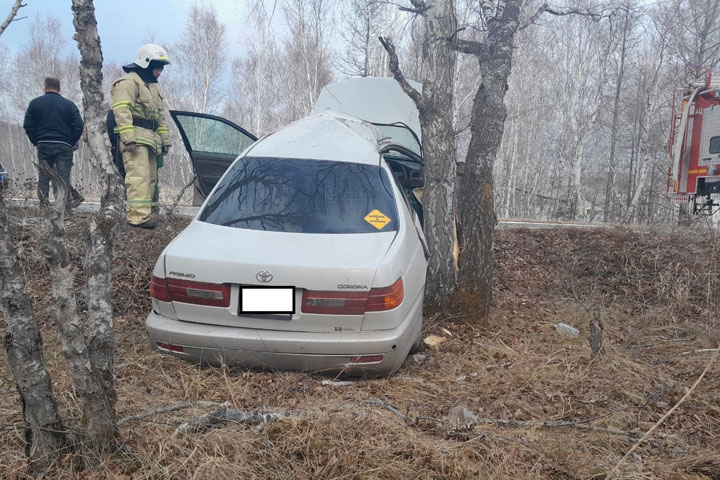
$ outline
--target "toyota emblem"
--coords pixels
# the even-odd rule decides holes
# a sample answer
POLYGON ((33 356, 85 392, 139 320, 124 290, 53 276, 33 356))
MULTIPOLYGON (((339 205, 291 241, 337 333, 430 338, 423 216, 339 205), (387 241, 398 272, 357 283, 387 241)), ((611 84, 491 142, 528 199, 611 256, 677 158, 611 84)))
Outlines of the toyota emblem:
POLYGON ((268 271, 259 271, 256 275, 256 279, 259 281, 263 283, 268 283, 273 280, 273 275, 268 271))

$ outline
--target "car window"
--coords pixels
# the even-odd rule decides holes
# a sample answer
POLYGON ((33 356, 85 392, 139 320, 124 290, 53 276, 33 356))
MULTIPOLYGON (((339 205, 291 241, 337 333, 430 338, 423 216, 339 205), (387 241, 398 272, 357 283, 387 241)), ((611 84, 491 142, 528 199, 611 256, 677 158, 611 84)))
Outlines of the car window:
POLYGON ((408 149, 418 155, 422 155, 422 149, 418 140, 418 139, 409 127, 401 123, 396 124, 372 124, 377 128, 386 136, 392 139, 392 142, 400 145, 408 149))
POLYGON ((176 118, 185 134, 192 150, 196 152, 206 152, 237 155, 244 151, 247 147, 254 143, 253 139, 239 132, 232 126, 212 118, 198 116, 178 115, 176 118))
POLYGON ((218 225, 257 230, 311 233, 361 233, 384 232, 397 230, 397 211, 389 177, 385 171, 377 165, 367 165, 344 162, 282 158, 246 157, 237 161, 223 178, 211 195, 199 216, 199 220, 218 225))

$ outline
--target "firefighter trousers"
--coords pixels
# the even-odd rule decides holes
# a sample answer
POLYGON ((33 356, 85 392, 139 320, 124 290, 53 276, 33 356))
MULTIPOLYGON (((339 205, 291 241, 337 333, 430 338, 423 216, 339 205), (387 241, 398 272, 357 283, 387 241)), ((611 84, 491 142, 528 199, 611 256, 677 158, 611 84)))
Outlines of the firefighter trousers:
POLYGON ((127 195, 127 220, 129 224, 138 225, 149 220, 151 215, 152 200, 157 182, 157 173, 156 154, 152 149, 144 145, 138 144, 134 153, 122 152, 124 166, 126 171, 125 184, 127 195))

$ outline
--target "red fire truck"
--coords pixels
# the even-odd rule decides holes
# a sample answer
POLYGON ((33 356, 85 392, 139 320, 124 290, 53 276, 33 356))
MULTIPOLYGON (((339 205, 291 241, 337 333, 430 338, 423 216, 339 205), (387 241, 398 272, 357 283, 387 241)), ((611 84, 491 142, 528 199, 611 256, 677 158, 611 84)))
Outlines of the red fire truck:
POLYGON ((667 191, 671 193, 673 202, 687 207, 690 213, 711 215, 717 211, 720 206, 720 80, 713 80, 708 69, 688 73, 686 87, 676 90, 673 97, 670 143, 671 164, 668 176, 667 191), (697 78, 690 80, 690 76, 700 74, 697 78))

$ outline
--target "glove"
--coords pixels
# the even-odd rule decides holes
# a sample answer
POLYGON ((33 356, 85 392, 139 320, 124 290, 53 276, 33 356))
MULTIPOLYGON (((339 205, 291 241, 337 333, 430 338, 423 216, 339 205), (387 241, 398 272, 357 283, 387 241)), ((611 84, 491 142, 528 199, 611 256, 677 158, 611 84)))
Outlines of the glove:
POLYGON ((161 154, 163 155, 167 155, 169 153, 170 145, 163 145, 161 150, 161 154))
POLYGON ((131 153, 135 153, 137 149, 137 144, 134 142, 129 142, 124 144, 124 147, 123 151, 126 152, 131 153))

